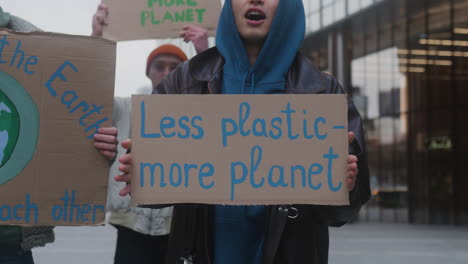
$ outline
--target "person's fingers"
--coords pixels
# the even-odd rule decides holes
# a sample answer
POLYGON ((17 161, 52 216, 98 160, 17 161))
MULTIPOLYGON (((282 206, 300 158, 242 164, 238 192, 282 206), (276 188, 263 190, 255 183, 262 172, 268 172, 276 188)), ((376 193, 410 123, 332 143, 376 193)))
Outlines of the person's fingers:
POLYGON ((131 190, 131 185, 126 185, 125 188, 122 189, 119 194, 122 196, 126 196, 130 194, 131 190))
POLYGON ((105 19, 106 18, 104 18, 97 16, 96 15, 94 22, 93 21, 94 25, 93 26, 98 29, 102 29, 102 27, 108 25, 105 19))
POLYGON ((186 35, 185 33, 184 40, 185 42, 189 42, 195 39, 194 38, 196 35, 193 33, 187 33, 186 35))
POLYGON ((107 16, 109 12, 109 9, 107 5, 102 3, 100 4, 99 4, 97 9, 97 13, 101 13, 107 16))
POLYGON ((131 150, 131 144, 132 146, 131 141, 131 139, 126 139, 128 140, 123 141, 121 144, 124 149, 131 150))
POLYGON ((113 152, 117 151, 117 146, 116 144, 112 144, 99 142, 94 142, 94 145, 96 149, 103 151, 113 151, 113 152))
POLYGON ((93 138, 96 142, 99 142, 111 144, 116 144, 117 142, 117 138, 115 136, 111 135, 106 135, 97 133, 97 134, 94 135, 93 138))
POLYGON ((107 9, 107 5, 103 3, 100 3, 98 6, 98 11, 104 10, 107 9))
POLYGON ((350 144, 355 140, 355 136, 354 132, 349 132, 348 135, 348 143, 350 144))
POLYGON ((118 134, 118 129, 114 127, 103 127, 98 129, 98 133, 102 134, 111 135, 117 136, 118 134))
POLYGON ((99 19, 98 16, 99 15, 94 15, 93 18, 93 28, 95 28, 99 26, 101 25, 99 24, 101 24, 99 19))
POLYGON ((347 160, 348 164, 352 163, 356 163, 358 162, 358 158, 354 155, 348 155, 348 159, 347 160))
POLYGON ((189 42, 190 41, 189 37, 189 33, 184 33, 183 36, 180 37, 183 38, 184 42, 189 42))
POLYGON ((196 25, 192 25, 192 24, 188 26, 191 30, 200 32, 205 31, 207 30, 202 27, 196 25))
POLYGON ((109 13, 109 8, 104 4, 100 4, 94 17, 95 21, 99 23, 101 25, 107 25, 107 20, 109 13))
POLYGON ((357 171, 358 169, 358 165, 355 163, 351 163, 349 164, 348 165, 348 171, 357 171))
POLYGON ((350 178, 348 178, 346 183, 347 189, 348 191, 352 191, 354 189, 355 185, 355 180, 354 180, 350 178))
POLYGON ((201 33, 189 30, 185 30, 187 31, 181 31, 180 34, 181 37, 185 37, 190 35, 192 36, 196 36, 200 34, 201 33))
POLYGON ((131 169, 131 166, 129 165, 120 165, 118 168, 118 170, 124 173, 130 173, 131 169))
POLYGON ((101 19, 101 20, 100 24, 104 26, 107 26, 108 25, 107 18, 108 20, 108 16, 107 15, 103 15, 101 19))
POLYGON ((115 181, 120 182, 124 182, 128 184, 131 182, 131 175, 127 173, 122 174, 118 175, 117 175, 114 177, 115 181))
POLYGON ((116 152, 113 151, 103 150, 98 151, 104 156, 110 160, 113 160, 117 156, 116 152))
POLYGON ((348 171, 347 174, 347 179, 351 178, 352 179, 356 180, 357 176, 357 172, 355 171, 348 171))
POLYGON ((350 171, 352 172, 348 172, 346 180, 346 184, 349 191, 351 191, 355 186, 357 178, 357 173, 354 171, 350 171))
POLYGON ((185 31, 189 31, 193 29, 193 25, 184 25, 182 29, 185 31))
POLYGON ((122 155, 119 159, 119 162, 123 164, 124 165, 131 165, 132 163, 132 158, 130 154, 126 154, 122 155))
POLYGON ((193 40, 198 40, 203 38, 203 33, 199 32, 193 32, 193 40))

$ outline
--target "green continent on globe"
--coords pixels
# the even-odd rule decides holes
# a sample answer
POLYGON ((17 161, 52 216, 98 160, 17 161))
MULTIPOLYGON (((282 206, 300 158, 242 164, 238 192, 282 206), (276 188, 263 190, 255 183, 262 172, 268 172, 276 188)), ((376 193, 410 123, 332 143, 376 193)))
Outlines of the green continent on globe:
POLYGON ((0 168, 4 166, 10 158, 14 150, 18 140, 20 128, 20 121, 19 114, 15 106, 12 102, 0 88, 0 168))

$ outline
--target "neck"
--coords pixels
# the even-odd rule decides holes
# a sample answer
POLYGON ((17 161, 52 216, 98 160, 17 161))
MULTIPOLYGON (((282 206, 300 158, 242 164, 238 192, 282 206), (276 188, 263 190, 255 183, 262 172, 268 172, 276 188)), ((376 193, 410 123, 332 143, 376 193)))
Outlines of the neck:
POLYGON ((249 43, 245 42, 245 45, 249 60, 251 66, 253 66, 255 63, 258 57, 263 46, 263 43, 255 42, 257 43, 249 43))

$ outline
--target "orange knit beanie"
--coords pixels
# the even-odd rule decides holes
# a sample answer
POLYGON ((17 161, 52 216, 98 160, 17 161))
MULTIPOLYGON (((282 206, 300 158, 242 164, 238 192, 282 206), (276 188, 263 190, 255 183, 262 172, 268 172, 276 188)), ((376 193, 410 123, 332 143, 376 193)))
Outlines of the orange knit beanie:
POLYGON ((174 45, 170 44, 166 44, 160 46, 151 52, 147 60, 146 74, 148 75, 149 67, 151 63, 157 56, 162 55, 172 55, 177 57, 183 61, 187 61, 188 59, 186 55, 181 49, 174 45))

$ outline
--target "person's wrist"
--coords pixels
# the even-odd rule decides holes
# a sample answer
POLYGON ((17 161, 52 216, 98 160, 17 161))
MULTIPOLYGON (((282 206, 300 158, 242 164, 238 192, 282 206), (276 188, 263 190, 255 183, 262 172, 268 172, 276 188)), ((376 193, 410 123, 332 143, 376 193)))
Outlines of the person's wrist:
POLYGON ((205 42, 207 43, 200 43, 195 47, 197 54, 202 52, 208 49, 209 45, 208 46, 208 41, 205 42))

